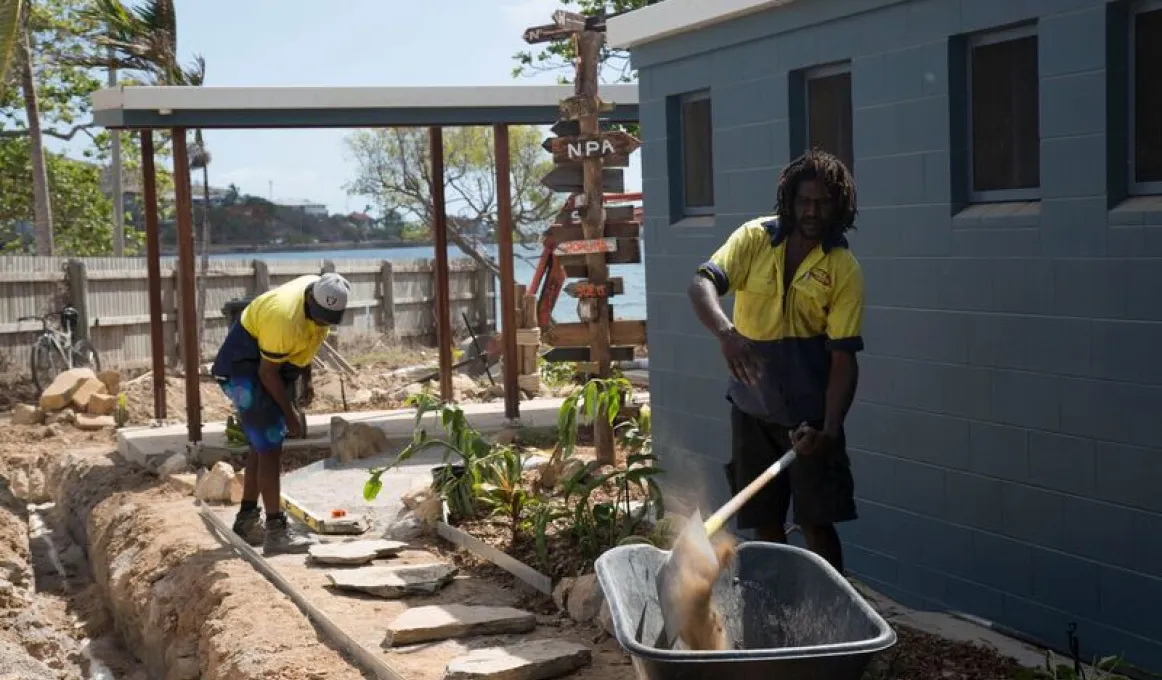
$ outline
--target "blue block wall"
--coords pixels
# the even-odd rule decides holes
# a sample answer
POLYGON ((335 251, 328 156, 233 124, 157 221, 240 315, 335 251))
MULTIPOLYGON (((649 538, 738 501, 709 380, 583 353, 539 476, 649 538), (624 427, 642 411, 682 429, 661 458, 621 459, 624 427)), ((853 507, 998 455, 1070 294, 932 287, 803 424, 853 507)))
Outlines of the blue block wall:
POLYGON ((852 245, 866 273, 867 295, 861 385, 847 426, 862 518, 841 528, 851 571, 878 589, 912 606, 965 611, 1005 624, 1061 649, 1074 622, 1084 655, 1119 654, 1147 668, 1162 669, 1162 221, 1162 198, 1125 200, 1126 129, 1123 6, 1103 0, 798 0, 787 6, 638 48, 633 55, 640 82, 651 381, 656 446, 668 471, 667 490, 677 508, 715 508, 728 497, 722 466, 731 450, 724 368, 717 344, 696 321, 684 292, 694 270, 742 221, 771 210, 778 171, 798 151, 791 143, 802 123, 790 110, 792 70, 851 59, 855 166, 861 211, 852 245), (1040 78, 1041 198, 1006 216, 959 202, 956 111, 966 96, 950 54, 961 55, 958 36, 1031 19, 1038 21, 1040 78), (714 129, 715 215, 681 220, 670 212, 671 171, 666 97, 709 87, 714 129))

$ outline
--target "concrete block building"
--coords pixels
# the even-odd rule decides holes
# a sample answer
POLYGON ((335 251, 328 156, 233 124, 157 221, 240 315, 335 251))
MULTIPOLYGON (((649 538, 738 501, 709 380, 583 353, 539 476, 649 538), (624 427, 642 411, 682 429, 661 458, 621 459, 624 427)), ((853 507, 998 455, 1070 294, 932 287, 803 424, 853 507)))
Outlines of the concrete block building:
POLYGON ((717 507, 728 495, 723 467, 730 450, 725 366, 716 343, 694 317, 684 291, 695 270, 742 221, 772 211, 778 172, 810 144, 831 150, 851 164, 858 184, 859 216, 851 244, 864 269, 867 291, 860 387, 847 426, 861 518, 841 528, 852 573, 906 604, 981 616, 1060 649, 1067 648, 1072 623, 1084 657, 1116 653, 1141 666, 1162 671, 1162 213, 1162 2, 1087 0, 664 0, 609 21, 610 44, 629 49, 639 76, 651 380, 655 436, 674 503, 717 507))

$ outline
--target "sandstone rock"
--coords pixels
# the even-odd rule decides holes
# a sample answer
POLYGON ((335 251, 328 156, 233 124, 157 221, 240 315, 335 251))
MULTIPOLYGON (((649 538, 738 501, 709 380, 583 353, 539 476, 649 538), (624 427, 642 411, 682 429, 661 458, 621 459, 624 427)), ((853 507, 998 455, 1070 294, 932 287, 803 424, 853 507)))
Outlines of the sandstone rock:
POLYGON ((231 488, 235 475, 235 471, 229 463, 218 462, 206 473, 200 479, 195 489, 195 496, 200 502, 215 503, 229 503, 231 499, 231 488))
POLYGON ((450 583, 458 571, 456 567, 443 563, 392 566, 376 566, 328 572, 326 576, 336 589, 362 592, 385 599, 398 599, 411 595, 435 593, 450 583))
POLYGON ((44 411, 58 411, 68 406, 74 394, 86 381, 91 380, 97 381, 96 375, 90 368, 75 368, 60 373, 44 391, 40 397, 39 404, 44 411))
POLYGON ((32 466, 27 473, 27 495, 23 498, 31 503, 38 504, 47 502, 51 500, 47 490, 45 476, 41 469, 32 466))
POLYGON ((504 445, 512 445, 516 441, 517 431, 515 428, 506 428, 493 435, 492 440, 495 444, 504 445))
POLYGON ((462 392, 469 395, 473 394, 479 389, 477 383, 470 377, 461 373, 455 373, 452 377, 452 386, 454 391, 458 392, 462 392))
POLYGON ((423 393, 424 389, 423 385, 416 383, 411 383, 404 388, 404 392, 406 396, 415 396, 423 393))
POLYGON ((51 438, 60 435, 60 431, 59 426, 55 425, 46 425, 40 432, 41 437, 45 439, 51 438))
POLYGON ((94 395, 107 393, 107 389, 104 383, 103 383, 95 377, 82 381, 77 387, 70 398, 70 402, 73 408, 80 412, 84 412, 88 410, 89 401, 94 395))
POLYGON ((408 609, 390 623, 382 645, 385 649, 424 642, 482 635, 519 634, 531 632, 536 627, 536 616, 530 612, 508 607, 474 606, 455 604, 413 607, 408 609))
POLYGON ((556 639, 528 641, 505 647, 496 647, 477 649, 451 660, 447 665, 444 680, 546 680, 569 674, 591 663, 593 654, 590 649, 579 644, 556 639))
POLYGON ((187 472, 189 469, 189 461, 187 457, 184 453, 178 453, 170 456, 158 467, 158 475, 163 478, 187 472))
POLYGON ((398 555, 408 545, 402 541, 378 540, 360 540, 317 544, 310 547, 309 554, 311 559, 322 564, 354 566, 366 564, 376 559, 398 555))
POLYGON ((8 482, 10 491, 18 500, 27 501, 30 495, 29 486, 29 481, 27 473, 21 469, 15 469, 10 472, 8 482))
POLYGON ((117 403, 117 396, 112 394, 94 394, 89 397, 87 405, 87 412, 91 415, 107 415, 112 414, 116 407, 117 403))
POLYGON ((610 636, 614 636, 614 630, 612 614, 607 601, 603 600, 601 608, 596 621, 598 627, 610 636))
POLYGON ((358 389, 348 397, 347 402, 349 406, 363 406, 369 404, 372 400, 374 396, 372 390, 363 388, 365 389, 358 389))
POLYGON ((503 398, 505 393, 505 389, 503 384, 498 383, 494 385, 489 385, 486 389, 486 394, 494 398, 503 398))
POLYGON ((401 498, 404 507, 411 511, 420 522, 427 523, 434 523, 442 517, 442 507, 440 498, 432 489, 429 481, 422 479, 415 482, 401 498))
POLYGON ((97 374, 97 378, 106 386, 108 393, 116 395, 120 391, 121 377, 119 372, 115 370, 102 370, 97 374))
POLYGON ((331 450, 341 463, 347 463, 364 458, 371 457, 387 451, 390 446, 385 431, 365 423, 350 423, 338 416, 334 416, 331 421, 331 450))
POLYGON ((113 417, 109 415, 97 416, 82 413, 75 416, 75 426, 79 429, 89 431, 95 431, 105 429, 112 429, 116 427, 116 423, 113 417))
POLYGON ((50 425, 67 424, 73 424, 75 421, 75 412, 70 408, 66 408, 60 411, 51 413, 46 413, 45 420, 46 424, 50 425))
POLYGON ((577 578, 575 583, 568 596, 567 607, 570 618, 579 623, 586 623, 592 621, 597 617, 604 602, 604 594, 600 587, 595 574, 586 574, 577 578))
POLYGON ((395 520, 387 529, 383 535, 385 539, 400 541, 411 541, 425 534, 428 530, 429 524, 423 521, 411 510, 403 510, 397 516, 395 520))
POLYGON ((45 416, 44 411, 36 406, 25 404, 16 404, 12 413, 12 423, 24 425, 36 425, 44 422, 45 416))
POLYGON ((567 604, 569 595, 575 584, 576 579, 569 577, 564 577, 555 587, 552 594, 552 599, 560 611, 567 611, 567 604))

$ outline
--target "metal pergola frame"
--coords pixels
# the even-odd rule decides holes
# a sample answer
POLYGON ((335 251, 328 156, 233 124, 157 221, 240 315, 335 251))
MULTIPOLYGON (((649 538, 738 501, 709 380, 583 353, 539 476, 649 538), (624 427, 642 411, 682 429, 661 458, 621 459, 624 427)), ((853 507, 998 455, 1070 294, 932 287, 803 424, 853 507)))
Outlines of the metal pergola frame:
MULTIPOLYGON (((179 325, 184 339, 193 336, 196 327, 195 276, 190 173, 186 136, 187 129, 238 129, 428 127, 434 177, 444 177, 443 127, 493 126, 497 165, 498 243, 506 418, 519 418, 511 200, 508 126, 513 125, 553 125, 558 119, 559 102, 574 95, 573 86, 405 87, 118 87, 93 93, 94 124, 105 128, 138 131, 141 141, 155 418, 166 418, 165 373, 157 198, 153 130, 168 129, 172 132, 178 249, 179 325)), ((452 399, 451 332, 444 182, 433 182, 437 328, 441 397, 452 399)), ((188 340, 181 343, 185 381, 188 440, 196 443, 202 440, 200 389, 200 347, 188 340)), ((637 85, 606 85, 601 94, 613 107, 604 115, 613 122, 638 122, 637 85)))

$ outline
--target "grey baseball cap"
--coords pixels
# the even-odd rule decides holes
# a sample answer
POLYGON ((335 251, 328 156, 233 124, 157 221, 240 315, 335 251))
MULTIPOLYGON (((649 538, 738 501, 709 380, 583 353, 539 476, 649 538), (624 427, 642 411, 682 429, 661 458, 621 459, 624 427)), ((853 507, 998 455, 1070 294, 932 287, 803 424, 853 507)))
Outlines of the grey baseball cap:
POLYGON ((338 325, 342 320, 348 301, 350 290, 350 283, 341 275, 334 273, 325 273, 311 285, 307 298, 307 307, 311 318, 317 321, 331 325, 338 325))

